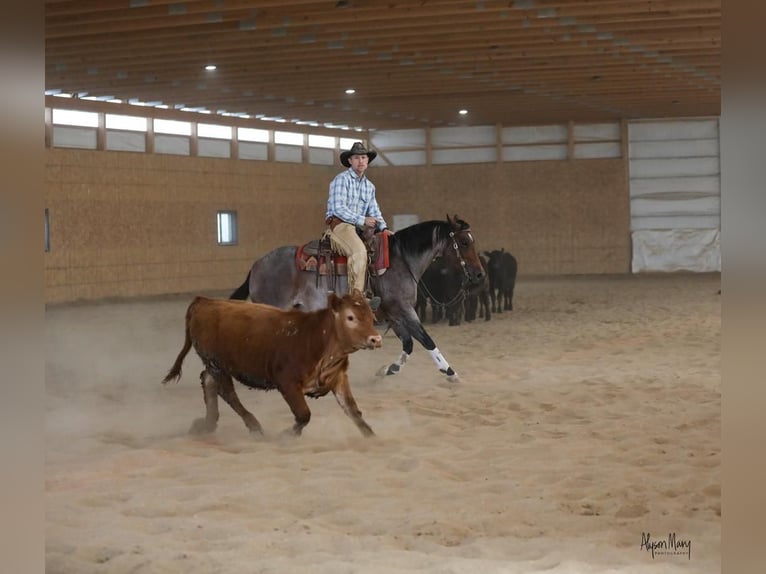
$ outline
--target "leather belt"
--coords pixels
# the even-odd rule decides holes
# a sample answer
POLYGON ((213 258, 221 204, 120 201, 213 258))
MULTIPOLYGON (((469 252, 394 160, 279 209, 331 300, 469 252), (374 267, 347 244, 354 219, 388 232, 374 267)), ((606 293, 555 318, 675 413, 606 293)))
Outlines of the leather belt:
POLYGON ((334 230, 337 225, 341 223, 345 223, 344 221, 336 216, 332 216, 326 219, 326 224, 331 228, 329 229, 334 230))

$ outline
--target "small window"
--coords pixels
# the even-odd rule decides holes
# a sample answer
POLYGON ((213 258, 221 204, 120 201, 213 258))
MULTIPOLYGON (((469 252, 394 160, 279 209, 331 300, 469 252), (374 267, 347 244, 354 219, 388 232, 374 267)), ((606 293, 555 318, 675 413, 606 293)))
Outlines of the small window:
POLYGON ((237 226, 237 215, 236 211, 218 211, 217 216, 217 229, 218 245, 236 245, 238 241, 237 226))
POLYGON ((237 138, 242 141, 254 142, 269 143, 269 131, 267 130, 250 128, 245 128, 239 127, 237 130, 237 138))
POLYGON ((155 133, 174 134, 176 135, 191 136, 191 122, 174 120, 154 119, 153 125, 155 133))
POLYGON ((105 114, 105 127, 109 129, 145 132, 147 131, 147 118, 143 117, 125 115, 109 114, 105 114))
POLYGON ((44 214, 44 246, 45 252, 50 252, 50 237, 49 214, 49 209, 45 207, 44 214))
POLYGON ((274 139, 275 143, 279 144, 296 145, 303 145, 303 134, 291 132, 275 131, 274 134, 274 139))
POLYGON ((201 137, 232 140, 232 127, 219 125, 205 124, 201 123, 197 125, 197 135, 201 137))
POLYGON ((308 139, 308 144, 310 147, 330 149, 335 149, 335 137, 331 136, 317 135, 313 134, 309 134, 308 139))
POLYGON ((89 127, 98 127, 98 113, 73 110, 55 109, 52 110, 52 123, 58 125, 63 125, 89 127))

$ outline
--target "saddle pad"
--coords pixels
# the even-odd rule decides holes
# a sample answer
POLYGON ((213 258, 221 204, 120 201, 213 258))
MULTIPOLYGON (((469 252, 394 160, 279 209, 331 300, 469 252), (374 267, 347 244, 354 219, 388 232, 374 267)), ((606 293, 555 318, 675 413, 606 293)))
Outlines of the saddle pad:
MULTIPOLYGON (((296 255, 296 266, 298 270, 316 272, 318 266, 320 275, 326 275, 328 271, 326 258, 325 254, 319 252, 319 240, 313 240, 298 247, 296 255)), ((375 234, 373 238, 374 255, 373 268, 380 276, 389 266, 389 236, 393 234, 388 230, 375 234)), ((347 275, 347 256, 334 252, 337 275, 347 275)))

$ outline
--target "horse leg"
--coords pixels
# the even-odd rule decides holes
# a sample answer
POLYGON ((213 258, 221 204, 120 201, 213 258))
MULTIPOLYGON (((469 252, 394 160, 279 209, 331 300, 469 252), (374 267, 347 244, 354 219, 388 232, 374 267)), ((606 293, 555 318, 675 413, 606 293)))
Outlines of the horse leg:
POLYGON ((232 378, 226 375, 219 378, 218 393, 227 403, 242 419, 250 433, 254 433, 263 434, 262 428, 258 420, 241 403, 235 390, 232 378))
POLYGON ((410 309, 402 319, 392 324, 393 330, 402 342, 403 350, 399 358, 396 362, 382 368, 378 371, 378 375, 393 375, 398 373, 413 351, 413 338, 419 342, 429 353, 436 364, 439 371, 447 375, 448 382, 459 382, 459 377, 443 356, 432 339, 418 319, 414 309, 410 309))
POLYGON ((211 433, 216 430, 219 417, 218 400, 218 380, 206 369, 200 373, 200 378, 206 410, 206 414, 204 418, 198 418, 194 420, 189 430, 190 434, 198 435, 211 433))
POLYGON ((340 374, 340 379, 332 390, 336 400, 348 417, 352 419, 364 436, 373 436, 374 433, 369 425, 363 420, 361 411, 360 411, 351 392, 347 373, 344 372, 340 374))

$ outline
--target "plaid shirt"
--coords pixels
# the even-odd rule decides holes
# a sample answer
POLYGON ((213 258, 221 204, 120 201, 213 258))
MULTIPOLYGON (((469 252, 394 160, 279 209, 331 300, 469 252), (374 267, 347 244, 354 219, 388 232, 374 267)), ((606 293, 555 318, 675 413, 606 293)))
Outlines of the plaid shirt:
POLYGON ((326 217, 336 216, 346 222, 362 228, 366 215, 378 219, 377 229, 381 230, 387 227, 375 197, 376 187, 363 173, 361 178, 350 168, 338 174, 330 183, 326 217))

